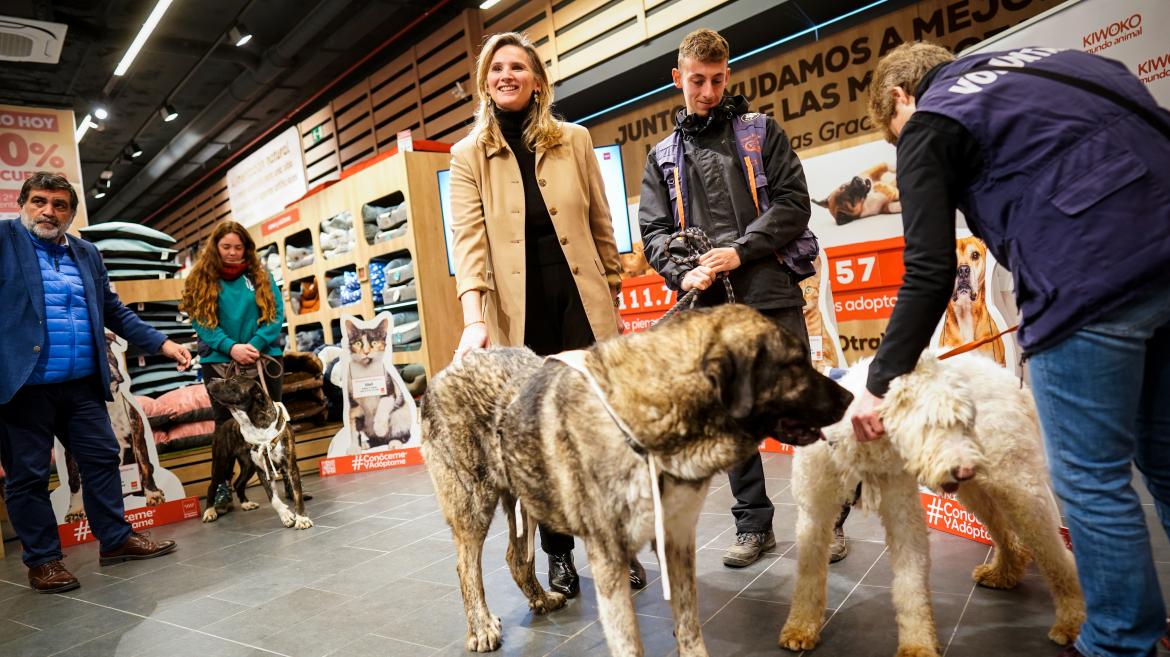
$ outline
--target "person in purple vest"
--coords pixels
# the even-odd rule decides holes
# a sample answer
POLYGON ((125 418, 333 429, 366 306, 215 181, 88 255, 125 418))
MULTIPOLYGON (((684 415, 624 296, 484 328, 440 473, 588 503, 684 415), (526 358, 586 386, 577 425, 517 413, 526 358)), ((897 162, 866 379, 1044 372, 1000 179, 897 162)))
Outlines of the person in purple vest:
MULTIPOLYGON (((811 207, 803 170, 782 128, 771 118, 750 112, 746 98, 724 94, 730 74, 728 42, 714 30, 700 29, 685 36, 678 51, 678 68, 672 70, 674 85, 683 91, 685 109, 678 112, 675 131, 648 154, 642 182, 638 219, 647 260, 673 290, 700 289, 699 306, 719 305, 727 300, 724 284, 712 286, 719 275, 726 275, 737 301, 755 307, 808 344, 802 308, 805 300, 796 282, 811 273, 811 259, 816 257, 816 243, 808 229, 811 207), (683 227, 700 227, 714 245, 693 264, 681 263, 671 257, 673 235, 683 227), (799 264, 780 254, 794 244, 809 244, 811 249, 799 264)), ((730 488, 737 501, 733 507, 737 537, 722 558, 728 567, 747 567, 776 545, 772 527, 774 507, 767 495, 761 457, 757 454, 729 472, 730 488)), ((847 549, 841 525, 849 507, 844 507, 831 557, 834 562, 844 557, 847 549)))
POLYGON ((896 148, 905 235, 905 279, 853 420, 859 441, 883 436, 879 404, 892 379, 912 369, 942 316, 952 290, 956 260, 954 246, 956 209, 963 211, 968 226, 1012 273, 1022 319, 1019 334, 1042 426, 1054 485, 1067 517, 1088 615, 1077 640, 1060 654, 1065 657, 1150 657, 1167 624, 1142 503, 1131 482, 1134 464, 1144 476, 1164 529, 1170 534, 1170 172, 1170 115, 1121 63, 1081 52, 1041 48, 975 54, 957 59, 941 46, 916 42, 895 48, 878 64, 870 90, 869 113, 896 148))
POLYGON ((23 547, 23 559, 33 591, 53 594, 77 588, 80 582, 64 567, 57 525, 48 492, 54 436, 74 455, 84 482, 84 504, 90 527, 100 542, 100 564, 105 565, 160 556, 175 550, 175 541, 155 542, 135 532, 125 519, 120 475, 121 449, 113 432, 105 401, 112 400, 103 331, 106 327, 152 354, 159 352, 177 361, 179 369, 186 369, 192 360, 189 351, 145 323, 122 304, 109 285, 108 274, 96 246, 65 233, 75 218, 79 198, 66 177, 39 171, 24 181, 18 196, 19 220, 0 220, 0 335, 5 336, 0 352, 0 462, 5 472, 4 496, 10 518, 23 547))

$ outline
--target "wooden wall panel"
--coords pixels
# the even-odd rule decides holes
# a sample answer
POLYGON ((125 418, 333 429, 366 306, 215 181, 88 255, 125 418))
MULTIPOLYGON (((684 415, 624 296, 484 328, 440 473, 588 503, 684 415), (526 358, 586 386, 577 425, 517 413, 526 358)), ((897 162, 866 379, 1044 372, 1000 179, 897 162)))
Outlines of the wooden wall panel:
POLYGON ((338 148, 334 118, 331 105, 327 104, 308 118, 298 124, 301 140, 306 173, 307 185, 311 188, 339 174, 340 170, 340 162, 338 158, 338 148))

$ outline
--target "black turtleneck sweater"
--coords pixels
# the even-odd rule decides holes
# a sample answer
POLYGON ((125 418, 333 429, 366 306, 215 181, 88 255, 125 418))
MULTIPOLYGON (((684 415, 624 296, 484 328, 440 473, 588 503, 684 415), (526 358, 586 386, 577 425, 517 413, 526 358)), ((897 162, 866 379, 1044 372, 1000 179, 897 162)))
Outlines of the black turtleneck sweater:
MULTIPOLYGON (((536 154, 523 143, 524 122, 528 114, 529 109, 513 112, 497 110, 496 115, 502 135, 516 158, 520 170, 525 198, 525 237, 530 249, 535 248, 540 237, 555 236, 555 231, 536 177, 536 154)), ((556 251, 560 252, 559 244, 556 251)))

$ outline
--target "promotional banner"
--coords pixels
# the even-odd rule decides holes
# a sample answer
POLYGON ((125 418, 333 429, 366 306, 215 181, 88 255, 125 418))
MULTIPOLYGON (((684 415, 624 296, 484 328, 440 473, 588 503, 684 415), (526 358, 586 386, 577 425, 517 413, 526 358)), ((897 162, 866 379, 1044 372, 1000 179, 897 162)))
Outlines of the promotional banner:
POLYGON ((294 125, 228 170, 227 179, 232 216, 235 221, 249 227, 283 210, 285 206, 301 198, 307 192, 307 182, 300 139, 299 131, 294 125))
MULTIPOLYGON (((177 476, 160 466, 153 434, 145 413, 130 390, 131 383, 125 362, 126 341, 106 330, 106 358, 110 372, 110 385, 114 400, 106 403, 111 425, 121 451, 120 473, 126 517, 137 529, 171 523, 198 516, 199 506, 197 497, 185 497, 182 483, 177 476)), ((74 457, 59 441, 55 441, 55 461, 60 485, 49 495, 64 546, 74 545, 93 540, 82 501, 84 484, 74 457)))
POLYGON ((1081 50, 1125 63, 1131 72, 1141 79, 1161 106, 1170 106, 1170 42, 1166 38, 1166 26, 1170 24, 1170 4, 1161 0, 1082 0, 1078 2, 1070 2, 1047 14, 1014 30, 983 42, 968 52, 1007 50, 1030 46, 1039 46, 1081 50))
POLYGON ((320 461, 320 475, 325 476, 417 464, 422 462, 418 449, 421 439, 417 407, 402 378, 392 361, 392 350, 394 323, 390 312, 382 312, 369 321, 349 315, 341 316, 342 336, 340 361, 332 370, 332 380, 343 392, 343 425, 331 442, 325 459, 320 461))
MULTIPOLYGON (((733 63, 728 92, 748 97, 754 110, 772 116, 781 124, 797 151, 814 149, 874 132, 865 108, 872 72, 880 56, 905 41, 930 40, 958 51, 1060 4, 1058 0, 924 0, 791 50, 777 49, 773 55, 747 64, 733 63)), ((636 105, 632 111, 607 115, 588 125, 594 144, 617 144, 621 146, 627 187, 632 195, 639 189, 647 151, 672 132, 675 112, 684 106, 681 91, 674 90, 654 96, 654 100, 636 105)), ((669 82, 670 69, 664 69, 659 80, 669 82)), ((732 57, 742 51, 734 42, 730 44, 732 57)))
POLYGON ((74 186, 79 198, 79 207, 73 226, 74 230, 88 225, 85 209, 84 186, 81 179, 80 161, 75 136, 74 116, 72 111, 4 105, 0 105, 0 219, 16 219, 19 207, 17 201, 20 189, 26 179, 37 171, 47 171, 65 176, 74 186))

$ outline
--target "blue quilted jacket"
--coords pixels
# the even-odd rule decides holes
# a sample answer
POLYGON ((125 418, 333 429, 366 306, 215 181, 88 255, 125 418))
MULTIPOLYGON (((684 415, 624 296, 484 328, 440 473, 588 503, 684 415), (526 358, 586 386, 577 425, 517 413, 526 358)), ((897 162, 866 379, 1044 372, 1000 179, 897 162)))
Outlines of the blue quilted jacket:
POLYGON ((85 296, 85 287, 75 259, 67 246, 50 244, 27 233, 34 248, 42 278, 45 316, 45 343, 26 384, 43 384, 64 382, 96 374, 97 354, 90 325, 90 315, 85 296))

